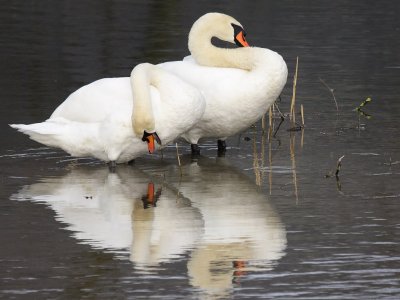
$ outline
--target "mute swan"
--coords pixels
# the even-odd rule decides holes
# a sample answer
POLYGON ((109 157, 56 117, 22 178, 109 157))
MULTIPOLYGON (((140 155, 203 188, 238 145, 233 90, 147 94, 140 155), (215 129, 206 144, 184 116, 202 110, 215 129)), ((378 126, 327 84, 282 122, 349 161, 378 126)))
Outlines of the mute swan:
POLYGON ((90 156, 109 162, 113 167, 117 163, 127 162, 146 152, 146 141, 151 154, 155 149, 155 139, 160 143, 167 144, 189 129, 199 120, 205 109, 205 104, 202 94, 196 89, 174 75, 154 65, 146 63, 135 66, 130 77, 101 79, 82 87, 70 95, 53 113, 47 121, 29 125, 19 124, 9 125, 30 136, 31 139, 46 145, 60 148, 75 157, 90 156))
POLYGON ((200 149, 197 145, 200 138, 205 137, 219 138, 218 144, 219 152, 225 152, 225 144, 224 140, 228 137, 244 130, 262 117, 280 94, 287 80, 287 67, 285 62, 279 54, 268 49, 253 47, 248 47, 242 25, 235 19, 227 15, 219 13, 208 13, 198 19, 193 25, 190 31, 188 45, 191 55, 182 61, 167 62, 159 65, 163 69, 172 72, 190 84, 198 88, 203 92, 206 102, 206 109, 200 121, 193 127, 182 135, 192 146, 193 153, 199 154, 200 149), (226 49, 214 46, 211 42, 212 36, 228 42, 235 43, 243 48, 226 49))

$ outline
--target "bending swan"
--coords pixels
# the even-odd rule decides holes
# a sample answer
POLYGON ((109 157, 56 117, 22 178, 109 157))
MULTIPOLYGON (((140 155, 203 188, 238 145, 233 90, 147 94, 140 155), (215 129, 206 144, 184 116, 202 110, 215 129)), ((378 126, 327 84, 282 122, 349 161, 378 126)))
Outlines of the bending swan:
POLYGON ((205 104, 202 94, 196 89, 174 75, 155 66, 144 62, 134 68, 130 77, 101 79, 85 86, 72 93, 53 113, 48 120, 41 123, 27 125, 21 124, 11 124, 10 126, 30 136, 31 139, 48 146, 61 148, 73 156, 78 157, 91 156, 113 164, 127 162, 145 153, 148 149, 151 153, 155 148, 155 139, 167 144, 192 127, 201 117, 205 108, 205 104))
POLYGON ((162 68, 175 74, 203 92, 206 102, 206 110, 200 121, 191 129, 182 135, 192 146, 193 153, 199 154, 199 148, 197 144, 200 138, 207 137, 219 138, 219 151, 225 151, 225 144, 224 140, 228 137, 246 129, 262 117, 279 96, 287 80, 287 67, 285 62, 279 54, 268 49, 253 47, 248 47, 242 25, 235 19, 227 15, 219 13, 208 13, 198 19, 193 25, 190 31, 188 44, 191 55, 182 61, 168 62, 158 65, 162 68), (210 41, 214 37, 244 47, 242 48, 227 49, 214 46, 210 41))

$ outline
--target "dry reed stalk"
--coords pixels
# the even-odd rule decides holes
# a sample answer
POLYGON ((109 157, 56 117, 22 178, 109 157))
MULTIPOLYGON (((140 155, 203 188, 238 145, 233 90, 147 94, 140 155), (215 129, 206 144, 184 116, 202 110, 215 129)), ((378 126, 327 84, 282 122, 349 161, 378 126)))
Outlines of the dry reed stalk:
POLYGON ((257 186, 261 186, 261 177, 259 163, 258 155, 257 151, 256 140, 256 136, 254 132, 253 137, 253 167, 255 175, 255 182, 257 186))
POLYGON ((178 163, 180 171, 180 175, 182 176, 182 170, 180 157, 179 153, 178 144, 176 141, 176 151, 178 163))
POLYGON ((290 113, 290 121, 291 119, 293 126, 295 123, 295 109, 296 91, 297 82, 298 72, 298 62, 299 60, 297 56, 296 61, 296 65, 294 77, 293 82, 293 88, 291 104, 290 113))
POLYGON ((262 131, 263 133, 266 132, 266 122, 265 117, 266 119, 265 113, 262 118, 262 131))
POLYGON ((273 141, 269 140, 269 151, 268 155, 269 163, 269 194, 272 195, 272 142, 273 141))
POLYGON ((303 128, 305 124, 304 119, 304 110, 303 105, 302 103, 300 107, 301 109, 301 113, 302 123, 303 128))
POLYGON ((274 107, 274 103, 269 109, 269 126, 271 129, 272 125, 273 113, 272 108, 274 107))
MULTIPOLYGON (((261 137, 261 151, 260 155, 261 159, 261 170, 263 170, 265 165, 265 154, 266 138, 266 133, 264 132, 261 137)), ((263 172, 262 172, 261 176, 262 174, 262 178, 263 176, 263 172)))
POLYGON ((268 136, 268 140, 269 142, 273 131, 273 109, 275 105, 274 103, 269 109, 269 125, 268 136))
POLYGON ((292 165, 292 173, 293 177, 294 191, 296 199, 296 204, 298 204, 298 194, 297 175, 296 169, 295 150, 295 135, 291 135, 290 140, 290 153, 292 165))

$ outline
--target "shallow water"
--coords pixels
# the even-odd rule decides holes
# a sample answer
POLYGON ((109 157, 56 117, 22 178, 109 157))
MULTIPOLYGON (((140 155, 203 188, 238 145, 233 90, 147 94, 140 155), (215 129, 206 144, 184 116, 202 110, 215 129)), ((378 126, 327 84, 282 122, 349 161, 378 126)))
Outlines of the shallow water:
MULTIPOLYGON (((2 26, 1 37, 0 99, 1 145, 0 234, 3 241, 0 251, 0 298, 10 299, 55 298, 75 299, 144 298, 197 299, 212 298, 327 299, 398 299, 400 295, 399 221, 400 203, 400 104, 399 7, 397 1, 278 1, 229 1, 189 3, 174 1, 163 4, 150 1, 110 1, 102 3, 86 1, 82 3, 57 2, 29 3, 10 2, 0 10, 2 26), (304 105, 306 128, 301 132, 288 132, 289 122, 285 120, 273 138, 261 130, 261 122, 241 134, 228 139, 228 151, 225 157, 217 157, 215 140, 203 141, 202 157, 191 161, 187 144, 178 143, 183 166, 178 166, 175 146, 168 147, 163 153, 138 159, 134 166, 118 166, 116 173, 110 173, 105 165, 93 159, 73 159, 61 151, 43 147, 7 127, 8 123, 20 122, 29 123, 44 120, 67 95, 79 87, 101 77, 127 76, 134 65, 143 61, 157 62, 178 59, 187 54, 185 38, 191 23, 204 12, 217 10, 232 14, 244 24, 251 44, 277 50, 287 60, 290 75, 278 107, 285 113, 289 111, 295 60, 299 56, 299 77, 297 85, 297 106, 304 105), (368 97, 373 99, 364 109, 371 119, 352 110, 368 97), (337 158, 344 156, 338 178, 325 176, 336 169, 337 158), (337 113, 332 93, 332 89, 340 109, 337 113)), ((273 131, 278 130, 279 116, 275 114, 273 131)))

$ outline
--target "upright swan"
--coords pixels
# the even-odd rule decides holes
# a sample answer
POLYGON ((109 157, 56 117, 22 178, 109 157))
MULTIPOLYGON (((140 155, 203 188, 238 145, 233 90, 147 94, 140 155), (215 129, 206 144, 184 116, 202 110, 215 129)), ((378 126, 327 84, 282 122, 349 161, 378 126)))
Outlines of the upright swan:
POLYGON ((287 67, 285 62, 279 54, 268 49, 253 47, 248 47, 242 25, 235 19, 227 15, 219 13, 208 13, 201 17, 195 22, 190 31, 188 44, 191 55, 182 61, 168 62, 158 65, 164 69, 170 71, 202 91, 206 101, 206 110, 200 121, 191 129, 182 135, 191 144, 193 153, 200 153, 197 144, 200 138, 207 137, 218 138, 219 151, 225 151, 225 138, 244 130, 260 119, 281 93, 287 79, 287 67), (242 48, 227 49, 214 46, 210 41, 214 37, 244 47, 242 48))
POLYGON ((148 151, 153 152, 155 148, 155 139, 160 143, 167 144, 189 129, 199 120, 205 109, 205 103, 202 95, 198 90, 174 75, 158 67, 145 62, 135 67, 131 73, 131 77, 119 78, 105 78, 84 86, 73 93, 55 110, 48 120, 41 123, 27 125, 21 124, 15 124, 9 125, 30 136, 33 140, 52 147, 58 147, 76 157, 91 156, 113 164, 127 162, 148 151))

